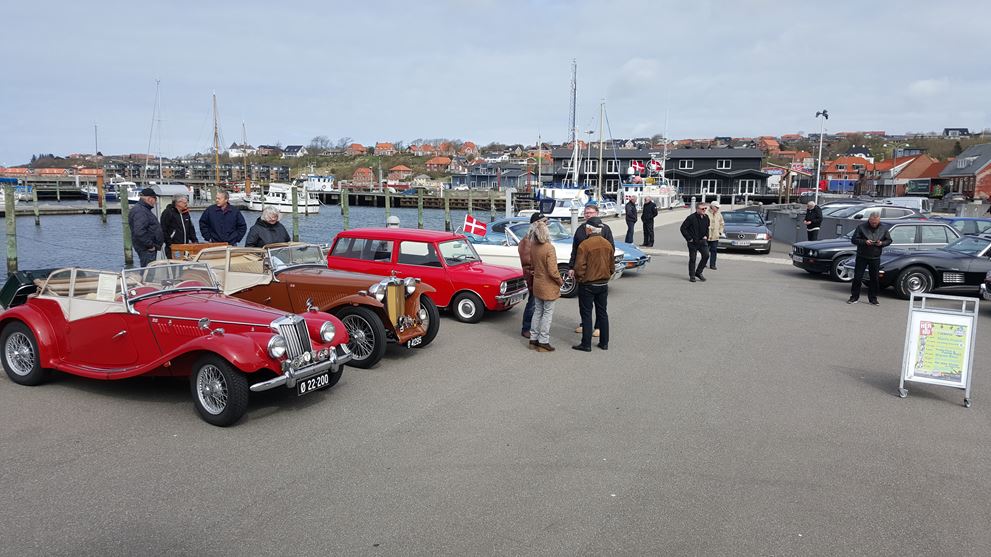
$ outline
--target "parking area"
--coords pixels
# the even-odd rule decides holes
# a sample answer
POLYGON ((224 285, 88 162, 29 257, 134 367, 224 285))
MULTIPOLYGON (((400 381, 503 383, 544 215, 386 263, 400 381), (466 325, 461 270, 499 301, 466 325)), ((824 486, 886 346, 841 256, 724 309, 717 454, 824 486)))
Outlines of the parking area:
POLYGON ((571 554, 816 555, 991 554, 991 477, 991 379, 985 372, 990 356, 991 307, 981 310, 970 410, 962 407, 962 391, 912 385, 908 399, 896 398, 908 304, 886 292, 879 307, 845 304, 850 287, 791 267, 786 246, 776 244, 770 255, 720 254, 719 270, 706 271, 706 283, 688 283, 686 250, 676 228, 682 217, 673 211, 658 231, 654 258, 644 271, 611 283, 609 302, 612 335, 609 351, 574 352, 577 301, 563 299, 555 308, 551 354, 534 353, 519 335, 521 307, 468 326, 445 316, 437 339, 423 351, 390 350, 374 370, 347 369, 336 388, 297 399, 281 392, 256 394, 242 423, 226 429, 208 426, 195 416, 186 383, 159 378, 107 383, 59 375, 51 383, 30 389, 0 379, 1 554, 333 554, 571 554))

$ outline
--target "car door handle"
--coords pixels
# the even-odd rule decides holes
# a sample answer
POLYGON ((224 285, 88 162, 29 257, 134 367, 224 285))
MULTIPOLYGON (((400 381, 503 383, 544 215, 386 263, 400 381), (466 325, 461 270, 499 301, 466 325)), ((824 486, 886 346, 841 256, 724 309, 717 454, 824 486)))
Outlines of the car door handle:
POLYGON ((115 340, 127 334, 127 330, 121 330, 113 336, 111 340, 115 340))

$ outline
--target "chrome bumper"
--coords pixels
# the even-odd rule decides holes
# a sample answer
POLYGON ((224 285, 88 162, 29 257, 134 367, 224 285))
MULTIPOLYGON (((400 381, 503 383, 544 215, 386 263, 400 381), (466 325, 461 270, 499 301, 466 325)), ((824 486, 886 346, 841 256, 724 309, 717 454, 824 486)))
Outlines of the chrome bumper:
POLYGON ((252 392, 260 392, 284 386, 288 388, 294 388, 298 382, 302 381, 329 371, 336 373, 340 367, 350 361, 352 357, 346 345, 340 345, 330 351, 328 359, 302 368, 294 368, 291 364, 286 363, 282 374, 272 379, 254 384, 249 387, 252 392), (341 353, 337 354, 339 349, 341 353))
POLYGON ((528 292, 527 288, 511 294, 499 295, 495 297, 497 303, 502 306, 511 306, 520 303, 526 298, 528 292))

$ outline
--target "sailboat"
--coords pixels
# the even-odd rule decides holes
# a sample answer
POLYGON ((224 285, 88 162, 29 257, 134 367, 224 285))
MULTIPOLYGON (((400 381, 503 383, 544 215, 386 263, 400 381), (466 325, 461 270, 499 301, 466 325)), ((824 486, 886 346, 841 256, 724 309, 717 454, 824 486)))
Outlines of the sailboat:
MULTIPOLYGON (((169 183, 165 181, 164 173, 164 163, 161 151, 161 123, 159 110, 160 100, 160 80, 156 80, 156 93, 151 128, 149 134, 148 152, 142 171, 142 181, 149 187, 175 185, 185 188, 190 194, 191 199, 192 190, 184 184, 178 183, 169 183), (156 115, 158 119, 159 146, 158 151, 158 181, 147 181, 147 172, 151 156, 151 147, 155 129, 156 115)), ((140 198, 140 192, 144 187, 132 182, 112 182, 116 187, 120 195, 126 195, 129 204, 136 204, 140 198)))

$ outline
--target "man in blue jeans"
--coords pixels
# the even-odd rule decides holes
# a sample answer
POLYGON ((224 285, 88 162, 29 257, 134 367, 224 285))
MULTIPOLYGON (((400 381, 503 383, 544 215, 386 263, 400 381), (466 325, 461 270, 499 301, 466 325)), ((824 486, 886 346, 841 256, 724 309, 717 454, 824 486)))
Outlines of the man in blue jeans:
MULTIPOLYGON (((533 293, 533 269, 530 254, 531 234, 529 232, 520 241, 518 245, 518 252, 525 280, 529 292, 524 311, 522 324, 521 335, 526 338, 530 338, 531 323, 534 312, 535 299, 533 293)), ((547 217, 543 214, 538 212, 530 216, 530 224, 540 221, 547 222, 547 217)))

